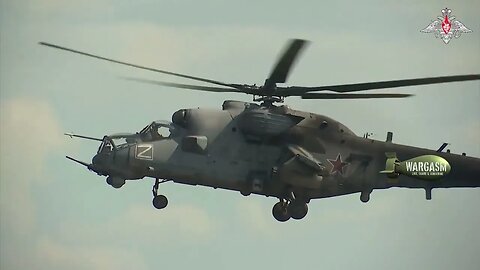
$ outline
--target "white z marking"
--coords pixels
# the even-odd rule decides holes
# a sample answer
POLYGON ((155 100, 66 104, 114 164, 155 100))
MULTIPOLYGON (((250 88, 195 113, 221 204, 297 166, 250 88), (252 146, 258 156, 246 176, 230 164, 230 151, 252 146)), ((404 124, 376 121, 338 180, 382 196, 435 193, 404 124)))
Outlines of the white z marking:
POLYGON ((152 160, 153 160, 153 145, 147 144, 136 145, 136 155, 135 155, 137 159, 152 160))

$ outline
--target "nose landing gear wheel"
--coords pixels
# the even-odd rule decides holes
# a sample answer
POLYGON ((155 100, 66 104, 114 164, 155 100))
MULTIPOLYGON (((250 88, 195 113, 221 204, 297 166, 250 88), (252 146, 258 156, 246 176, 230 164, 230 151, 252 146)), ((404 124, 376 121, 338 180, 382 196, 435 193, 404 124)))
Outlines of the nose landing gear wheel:
POLYGON ((158 195, 154 197, 152 202, 154 207, 158 209, 162 209, 166 207, 168 204, 168 199, 163 195, 158 195))
POLYGON ((286 202, 285 202, 282 201, 275 204, 272 210, 272 213, 275 219, 280 222, 285 222, 289 220, 290 218, 290 214, 288 210, 286 202))
POLYGON ((168 204, 168 199, 163 195, 158 195, 158 192, 159 184, 162 183, 166 182, 166 180, 160 182, 159 179, 155 179, 155 182, 152 189, 153 198, 152 203, 154 207, 158 209, 162 209, 166 207, 168 204))
POLYGON ((287 209, 293 219, 297 219, 298 220, 303 218, 307 215, 308 211, 308 207, 306 203, 302 201, 297 200, 293 200, 288 206, 288 209, 287 209))

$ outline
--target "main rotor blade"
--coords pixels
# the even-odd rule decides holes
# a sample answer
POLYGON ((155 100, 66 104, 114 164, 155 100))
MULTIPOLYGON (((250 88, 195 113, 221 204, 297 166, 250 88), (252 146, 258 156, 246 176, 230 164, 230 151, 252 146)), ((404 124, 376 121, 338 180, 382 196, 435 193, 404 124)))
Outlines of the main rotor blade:
POLYGON ((126 80, 138 82, 151 84, 164 86, 178 88, 196 90, 202 91, 217 92, 228 92, 243 93, 247 93, 251 94, 248 92, 239 90, 234 88, 218 87, 214 87, 195 85, 183 84, 153 80, 136 78, 128 77, 123 77, 123 79, 127 79, 126 80))
POLYGON ((39 42, 40 45, 48 46, 49 47, 58 49, 71 52, 78 54, 111 62, 128 66, 160 73, 189 79, 194 80, 225 86, 236 88, 240 87, 235 84, 229 84, 209 79, 198 77, 177 73, 148 67, 138 65, 121 61, 108 58, 88 53, 68 48, 53 44, 44 42, 39 42))
POLYGON ((301 96, 302 99, 362 99, 385 98, 403 98, 413 96, 412 94, 400 94, 392 93, 364 94, 348 94, 328 93, 306 93, 301 96))
POLYGON ((294 96, 296 95, 301 96, 307 92, 316 91, 323 91, 328 90, 341 93, 367 90, 391 88, 420 85, 434 84, 474 80, 480 80, 480 74, 471 74, 469 75, 460 75, 452 76, 434 77, 422 78, 399 80, 385 81, 362 83, 353 84, 337 85, 314 87, 300 87, 296 86, 281 88, 277 88, 276 94, 283 96, 294 96))
POLYGON ((287 79, 290 70, 293 65, 299 54, 308 42, 309 41, 299 39, 291 40, 288 46, 283 53, 274 67, 267 81, 272 84, 275 83, 285 83, 287 79))

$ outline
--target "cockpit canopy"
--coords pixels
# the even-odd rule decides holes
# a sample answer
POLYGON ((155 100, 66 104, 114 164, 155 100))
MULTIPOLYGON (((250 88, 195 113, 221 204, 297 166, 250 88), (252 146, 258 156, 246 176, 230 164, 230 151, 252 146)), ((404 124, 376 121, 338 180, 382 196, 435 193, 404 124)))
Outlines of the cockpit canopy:
POLYGON ((115 151, 113 150, 115 150, 126 147, 132 143, 135 143, 136 141, 137 134, 127 133, 116 133, 118 134, 113 134, 108 136, 104 136, 103 140, 98 149, 97 153, 101 153, 108 154, 115 151))
POLYGON ((167 121, 157 120, 148 125, 141 130, 138 134, 139 135, 141 140, 144 141, 153 141, 162 139, 169 138, 175 134, 175 127, 172 123, 167 121))
POLYGON ((143 128, 140 132, 134 133, 118 133, 107 136, 104 137, 100 146, 97 153, 108 153, 112 152, 117 149, 125 147, 133 143, 154 141, 159 140, 170 138, 176 133, 176 128, 171 122, 158 120, 160 121, 155 121, 143 128))

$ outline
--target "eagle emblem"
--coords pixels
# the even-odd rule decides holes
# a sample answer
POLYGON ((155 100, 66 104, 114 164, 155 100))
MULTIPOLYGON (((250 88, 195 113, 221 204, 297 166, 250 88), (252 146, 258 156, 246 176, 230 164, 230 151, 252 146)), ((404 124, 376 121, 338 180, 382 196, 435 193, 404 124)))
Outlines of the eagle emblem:
POLYGON ((440 38, 447 45, 453 37, 458 38, 460 37, 462 33, 469 33, 473 30, 468 29, 464 24, 455 18, 452 14, 452 10, 447 8, 443 8, 441 12, 442 12, 442 16, 438 16, 436 20, 434 20, 425 28, 420 32, 427 33, 434 33, 435 38, 440 38))

